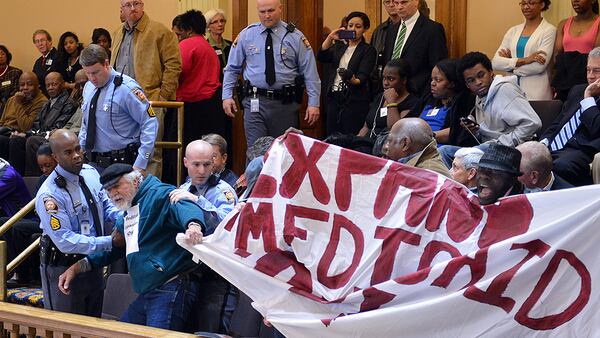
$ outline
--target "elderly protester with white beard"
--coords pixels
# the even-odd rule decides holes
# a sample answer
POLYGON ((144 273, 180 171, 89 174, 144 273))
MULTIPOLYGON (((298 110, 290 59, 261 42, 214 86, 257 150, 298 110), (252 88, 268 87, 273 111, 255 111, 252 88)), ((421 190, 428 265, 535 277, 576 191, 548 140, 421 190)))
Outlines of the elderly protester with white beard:
POLYGON ((175 238, 177 233, 185 232, 189 243, 196 244, 201 241, 204 228, 204 217, 198 205, 185 198, 172 204, 168 194, 176 187, 161 182, 151 174, 145 177, 128 164, 113 164, 103 171, 100 181, 115 206, 125 213, 116 221, 116 230, 125 236, 126 250, 114 250, 89 256, 72 265, 59 279, 59 288, 67 295, 71 290, 70 286, 77 274, 96 268, 107 265, 125 254, 134 289, 140 295, 129 307, 122 317, 120 321, 179 331, 185 331, 192 306, 196 300, 199 288, 197 278, 193 272, 197 265, 193 262, 191 253, 177 244, 175 238))

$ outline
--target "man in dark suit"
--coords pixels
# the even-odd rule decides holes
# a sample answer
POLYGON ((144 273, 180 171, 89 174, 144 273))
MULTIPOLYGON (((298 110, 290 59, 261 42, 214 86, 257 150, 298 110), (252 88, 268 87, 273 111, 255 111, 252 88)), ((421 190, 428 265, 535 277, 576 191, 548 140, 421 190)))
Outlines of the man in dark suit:
POLYGON ((56 57, 56 49, 52 45, 52 37, 46 30, 41 29, 34 31, 33 37, 33 41, 36 48, 37 48, 41 55, 35 62, 33 68, 33 72, 37 75, 41 89, 44 95, 48 96, 45 84, 45 79, 56 57))
POLYGON ((383 64, 392 59, 401 58, 407 61, 411 66, 413 75, 411 79, 410 84, 417 95, 423 94, 429 89, 428 82, 433 68, 437 62, 448 57, 448 53, 444 28, 441 24, 431 20, 427 17, 419 13, 418 9, 419 5, 419 0, 394 0, 397 12, 400 17, 401 21, 389 28, 386 38, 383 64))
POLYGON ((553 172, 552 157, 548 148, 542 143, 534 141, 528 141, 517 146, 516 149, 520 151, 522 156, 520 166, 520 171, 524 174, 517 179, 524 185, 524 192, 528 193, 558 190, 572 188, 572 185, 553 172))
POLYGON ((600 111, 597 106, 596 100, 600 98, 600 47, 596 47, 589 53, 587 67, 587 85, 578 85, 572 88, 560 114, 542 136, 540 141, 550 148, 554 164, 554 171, 570 183, 577 186, 592 184, 592 179, 589 165, 592 161, 596 153, 600 152, 600 111))

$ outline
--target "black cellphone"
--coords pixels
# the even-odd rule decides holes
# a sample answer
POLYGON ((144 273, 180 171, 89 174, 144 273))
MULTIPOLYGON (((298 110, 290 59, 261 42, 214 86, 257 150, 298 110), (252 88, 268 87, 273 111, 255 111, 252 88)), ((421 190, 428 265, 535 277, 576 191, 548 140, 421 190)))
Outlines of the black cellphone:
POLYGON ((342 30, 338 32, 338 35, 340 39, 348 40, 352 40, 356 39, 356 31, 352 30, 342 30))

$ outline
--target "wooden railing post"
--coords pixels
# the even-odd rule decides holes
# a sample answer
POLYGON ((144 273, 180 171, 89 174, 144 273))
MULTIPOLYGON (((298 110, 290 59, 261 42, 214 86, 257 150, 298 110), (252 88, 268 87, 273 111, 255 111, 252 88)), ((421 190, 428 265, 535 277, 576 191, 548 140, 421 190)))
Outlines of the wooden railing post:
POLYGON ((7 277, 6 273, 7 257, 7 246, 5 241, 0 241, 0 302, 5 302, 6 298, 6 281, 7 277))

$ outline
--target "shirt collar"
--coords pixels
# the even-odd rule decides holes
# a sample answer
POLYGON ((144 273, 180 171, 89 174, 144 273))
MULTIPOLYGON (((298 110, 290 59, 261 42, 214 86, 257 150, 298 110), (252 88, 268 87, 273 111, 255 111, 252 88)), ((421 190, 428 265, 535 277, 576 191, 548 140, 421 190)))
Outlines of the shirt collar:
POLYGON ((551 173, 551 177, 549 182, 543 189, 543 191, 550 191, 551 188, 554 183, 555 179, 555 177, 552 171, 551 173))
POLYGON ((420 15, 419 11, 417 10, 415 14, 410 18, 405 21, 402 21, 408 26, 412 25, 416 22, 420 15))
MULTIPOLYGON (((273 33, 277 34, 282 31, 285 30, 285 26, 283 21, 280 20, 275 26, 271 27, 271 29, 273 32, 273 33)), ((264 26, 261 22, 260 27, 261 25, 261 33, 266 33, 266 31, 268 27, 264 26)))
POLYGON ((55 169, 58 174, 62 176, 68 181, 75 184, 78 184, 79 179, 79 175, 77 174, 72 173, 64 169, 59 165, 57 165, 56 169, 55 169))

